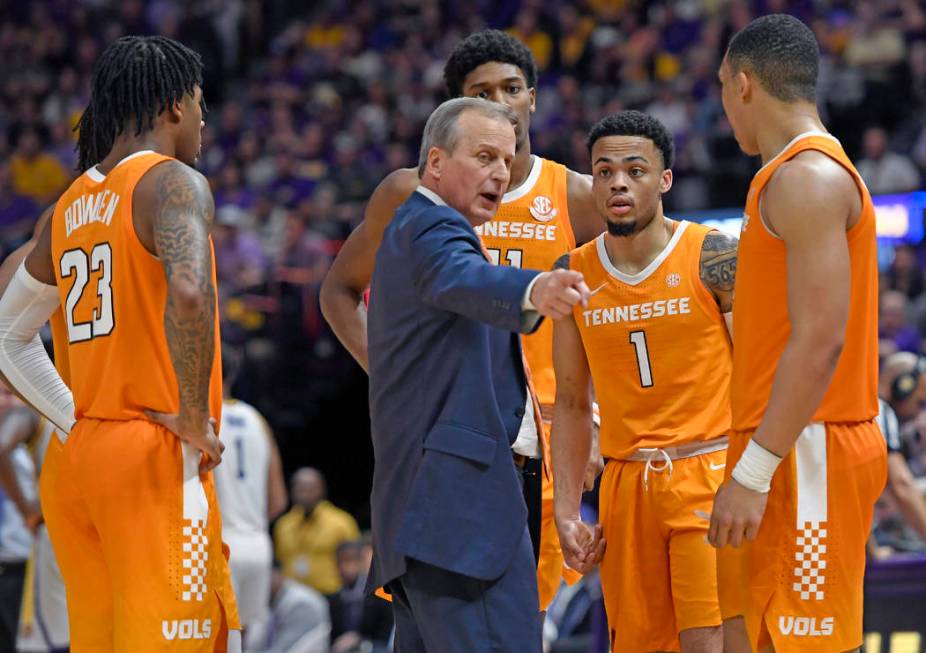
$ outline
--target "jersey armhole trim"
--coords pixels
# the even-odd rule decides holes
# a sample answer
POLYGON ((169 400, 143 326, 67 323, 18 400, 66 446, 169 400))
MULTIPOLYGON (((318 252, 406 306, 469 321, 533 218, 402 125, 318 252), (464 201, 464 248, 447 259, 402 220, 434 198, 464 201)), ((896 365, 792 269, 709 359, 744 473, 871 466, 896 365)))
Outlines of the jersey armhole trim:
POLYGON ((134 222, 134 193, 144 177, 148 174, 156 167, 174 159, 167 157, 154 163, 142 173, 131 187, 129 195, 129 212, 125 227, 129 235, 131 242, 148 255, 150 259, 160 264, 161 260, 157 255, 148 250, 141 240, 136 230, 134 222))
POLYGON ((554 172, 555 178, 558 182, 555 186, 562 195, 564 209, 563 212, 563 219, 559 220, 561 226, 567 239, 567 244, 570 252, 577 247, 577 242, 571 220, 571 214, 569 208, 569 177, 570 171, 566 166, 551 164, 554 172))
MULTIPOLYGON (((799 149, 786 158, 782 163, 789 161, 800 154, 809 151, 815 151, 820 153, 843 168, 850 176, 854 183, 862 205, 858 221, 851 227, 845 230, 847 238, 851 239, 857 227, 864 223, 865 198, 863 190, 870 196, 867 186, 859 174, 848 165, 820 147, 810 146, 799 149)), ((774 174, 774 171, 765 183, 757 199, 757 209, 760 221, 768 235, 778 241, 784 242, 782 238, 773 232, 763 215, 761 205, 763 195, 774 174)), ((841 146, 840 141, 830 134, 822 132, 804 134, 796 138, 789 146, 793 146, 801 138, 814 136, 826 138, 841 146)), ((773 161, 779 158, 782 154, 778 154, 773 161)))

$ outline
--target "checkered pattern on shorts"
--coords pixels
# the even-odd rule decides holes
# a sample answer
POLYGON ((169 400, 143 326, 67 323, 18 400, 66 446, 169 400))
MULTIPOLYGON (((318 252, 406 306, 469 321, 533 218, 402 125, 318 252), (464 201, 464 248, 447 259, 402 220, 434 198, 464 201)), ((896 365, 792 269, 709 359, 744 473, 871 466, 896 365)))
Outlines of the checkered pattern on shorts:
POLYGON ((202 601, 207 591, 206 579, 208 555, 208 537, 204 534, 205 520, 188 519, 184 521, 183 532, 183 554, 182 601, 202 601))
POLYGON ((823 586, 825 582, 826 561, 824 557, 827 551, 826 539, 827 533, 825 526, 827 522, 813 521, 804 521, 800 528, 796 539, 797 549, 795 554, 796 564, 794 571, 797 580, 793 584, 792 589, 800 594, 801 600, 824 600, 823 586))

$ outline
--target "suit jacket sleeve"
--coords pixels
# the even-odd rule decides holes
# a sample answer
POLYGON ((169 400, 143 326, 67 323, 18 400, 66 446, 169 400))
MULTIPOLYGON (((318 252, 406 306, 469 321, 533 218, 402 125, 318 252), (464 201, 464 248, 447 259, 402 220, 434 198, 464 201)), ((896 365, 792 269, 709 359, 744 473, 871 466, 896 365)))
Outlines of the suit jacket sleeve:
POLYGON ((413 222, 410 240, 410 263, 417 292, 425 303, 512 332, 530 332, 538 327, 541 320, 523 319, 522 300, 530 281, 540 272, 492 264, 485 259, 477 236, 464 217, 450 207, 436 206, 421 212, 413 222))

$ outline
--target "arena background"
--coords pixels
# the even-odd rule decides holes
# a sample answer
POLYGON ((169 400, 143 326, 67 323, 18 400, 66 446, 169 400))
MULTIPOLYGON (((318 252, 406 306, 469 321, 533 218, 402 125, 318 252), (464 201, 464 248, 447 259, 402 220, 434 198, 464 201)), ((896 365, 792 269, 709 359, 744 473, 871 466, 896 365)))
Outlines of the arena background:
MULTIPOLYGON (((343 239, 360 220, 365 200, 386 172, 414 164, 424 120, 443 98, 442 64, 451 47, 466 34, 488 26, 508 30, 530 46, 538 63, 537 111, 532 118, 532 150, 584 173, 590 169, 584 143, 587 127, 604 114, 631 107, 653 113, 673 131, 678 152, 674 187, 665 200, 668 215, 714 223, 736 233, 748 182, 758 163, 741 155, 721 109, 716 72, 728 38, 757 14, 776 12, 794 13, 814 29, 823 51, 819 104, 824 120, 855 161, 877 199, 882 291, 897 290, 882 310, 884 352, 896 348, 920 352, 926 328, 922 238, 926 194, 921 194, 926 158, 926 10, 916 0, 727 2, 722 0, 651 2, 611 0, 323 1, 280 0, 124 1, 31 0, 0 3, 0 247, 4 255, 28 238, 36 217, 73 179, 76 160, 72 128, 87 100, 91 66, 105 45, 124 34, 164 34, 200 52, 206 65, 205 96, 209 107, 199 168, 213 184, 217 213, 215 236, 224 339, 244 351, 244 368, 235 388, 237 396, 257 406, 274 427, 287 473, 306 464, 320 468, 328 478, 331 501, 353 513, 362 528, 369 526, 368 500, 372 470, 365 376, 335 339, 320 313, 318 287, 343 239)), ((926 558, 916 559, 926 548, 886 504, 879 511, 879 540, 904 553, 884 563, 872 578, 870 614, 897 620, 899 630, 926 630, 926 558)), ((906 442, 911 469, 923 478, 926 460, 916 427, 906 442)), ((899 635, 893 651, 922 650, 919 639, 899 635)))

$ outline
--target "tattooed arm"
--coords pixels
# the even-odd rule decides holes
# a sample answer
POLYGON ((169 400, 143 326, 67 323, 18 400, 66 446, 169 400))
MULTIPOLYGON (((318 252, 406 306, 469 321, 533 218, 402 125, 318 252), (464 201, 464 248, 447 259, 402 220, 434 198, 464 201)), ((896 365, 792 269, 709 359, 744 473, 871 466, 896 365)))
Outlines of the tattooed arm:
POLYGON ((729 313, 733 307, 733 294, 737 261, 738 240, 731 235, 718 231, 712 231, 704 238, 700 259, 700 276, 701 280, 714 296, 722 313, 729 313))
POLYGON ((179 412, 175 415, 166 415, 149 411, 149 415, 208 456, 205 466, 211 469, 220 461, 222 448, 210 423, 209 392, 215 347, 216 290, 214 285, 209 230, 214 215, 214 203, 208 183, 200 173, 177 161, 168 161, 153 168, 138 185, 144 192, 141 201, 151 209, 138 211, 138 215, 147 218, 135 224, 142 242, 162 261, 167 281, 167 295, 164 317, 165 335, 179 389, 179 412))

